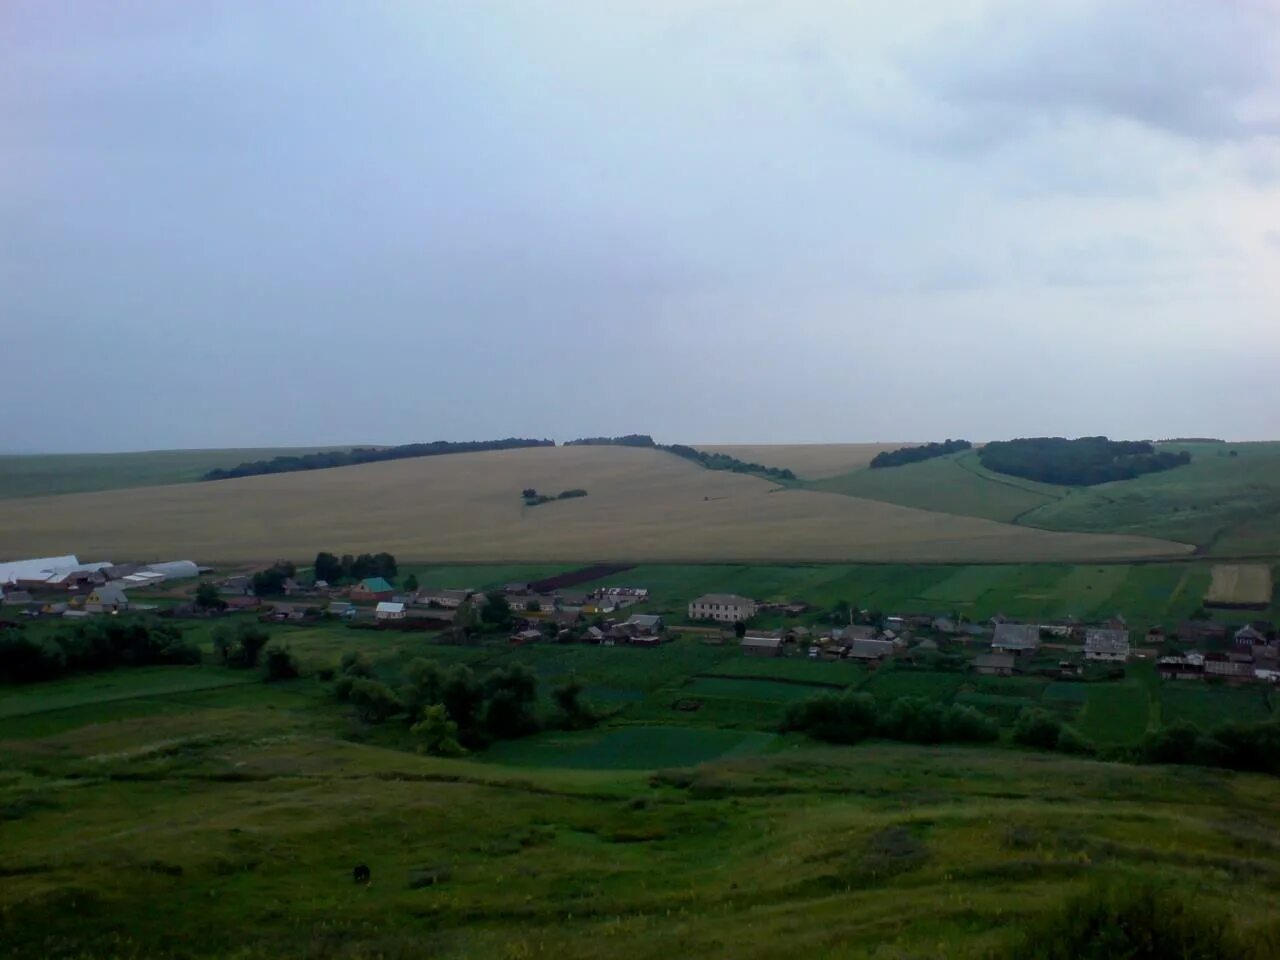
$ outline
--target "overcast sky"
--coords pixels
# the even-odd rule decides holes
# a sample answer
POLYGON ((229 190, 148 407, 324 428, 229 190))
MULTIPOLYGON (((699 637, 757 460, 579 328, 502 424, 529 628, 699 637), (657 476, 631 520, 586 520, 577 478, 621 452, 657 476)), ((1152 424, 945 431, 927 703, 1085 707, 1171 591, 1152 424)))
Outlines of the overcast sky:
POLYGON ((571 436, 642 431, 666 441, 820 441, 990 439, 1032 434, 1280 438, 1280 5, 1271 0, 754 2, 732 1, 184 2, 6 0, 0 6, 0 449, 61 451, 571 436))

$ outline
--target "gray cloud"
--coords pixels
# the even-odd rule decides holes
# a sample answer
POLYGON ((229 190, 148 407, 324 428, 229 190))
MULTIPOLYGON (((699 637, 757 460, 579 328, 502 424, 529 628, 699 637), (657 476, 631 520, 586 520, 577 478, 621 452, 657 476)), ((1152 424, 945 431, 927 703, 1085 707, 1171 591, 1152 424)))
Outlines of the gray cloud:
POLYGON ((1120 4, 1094 0, 1059 3, 1001 3, 977 22, 946 30, 901 59, 907 75, 937 101, 936 145, 959 150, 986 147, 1082 116, 1099 120, 1120 119, 1171 135, 1212 144, 1280 135, 1280 9, 1263 2, 1203 2, 1199 0, 1137 0, 1120 4))
MULTIPOLYGON (((1168 405, 1115 403, 1107 392, 1078 390, 1079 376, 1125 381, 1139 397, 1164 397, 1168 371, 1194 356, 1205 381, 1230 376, 1241 363, 1280 364, 1276 290, 1266 284, 1258 241, 1270 201, 1266 46, 1277 34, 1264 5, 1239 6, 1246 30, 1210 4, 1169 7, 1038 4, 971 14, 950 5, 725 2, 566 4, 555 18, 527 2, 358 5, 324 0, 178 5, 11 0, 0 45, 0 409, 7 411, 0 448, 86 449, 382 441, 648 431, 666 439, 862 439, 1051 432, 1267 434, 1280 383, 1262 376, 1255 403, 1217 428, 1168 405), (1072 56, 1037 74, 1037 60, 1061 49, 1072 56), (1169 35, 1139 37, 1143 15, 1169 35), (991 376, 992 357, 1017 377, 991 376)), ((1226 402, 1193 407, 1197 418, 1229 415, 1226 402)))

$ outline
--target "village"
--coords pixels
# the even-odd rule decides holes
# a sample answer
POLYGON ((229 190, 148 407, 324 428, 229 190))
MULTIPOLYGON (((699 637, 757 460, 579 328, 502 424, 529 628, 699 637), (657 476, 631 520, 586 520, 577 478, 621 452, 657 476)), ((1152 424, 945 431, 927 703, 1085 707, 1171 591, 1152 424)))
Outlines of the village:
POLYGON ((765 602, 727 592, 694 597, 682 611, 654 602, 647 587, 634 585, 589 586, 629 568, 601 563, 538 581, 510 583, 483 591, 473 587, 419 587, 411 574, 396 587, 393 576, 366 576, 349 583, 332 583, 287 563, 254 572, 226 575, 190 560, 118 564, 102 561, 83 563, 70 555, 0 563, 0 611, 28 618, 80 618, 141 612, 169 618, 251 615, 264 622, 299 625, 329 622, 370 629, 431 633, 435 642, 466 642, 482 635, 506 637, 510 644, 569 643, 655 647, 683 635, 711 644, 735 644, 750 657, 801 657, 816 661, 853 661, 872 669, 889 662, 1003 677, 1032 674, 1066 680, 1115 678, 1130 659, 1153 661, 1161 680, 1280 684, 1280 646, 1273 623, 1259 620, 1232 627, 1204 616, 1182 621, 1170 630, 1158 625, 1134 629, 1119 611, 1103 622, 1087 623, 1070 618, 1046 622, 1016 622, 999 614, 977 623, 953 614, 856 610, 822 611, 799 599, 765 602))

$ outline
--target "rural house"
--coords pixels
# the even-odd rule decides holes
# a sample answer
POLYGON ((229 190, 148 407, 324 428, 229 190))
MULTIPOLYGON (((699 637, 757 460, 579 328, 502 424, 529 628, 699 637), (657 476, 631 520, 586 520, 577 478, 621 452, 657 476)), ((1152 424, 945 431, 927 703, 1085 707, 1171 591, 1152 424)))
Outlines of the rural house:
POLYGON ((416 603, 425 605, 441 607, 447 609, 456 609, 469 599, 475 591, 470 589, 427 589, 419 591, 416 603))
POLYGON ((1096 660, 1126 662, 1129 657, 1130 651, 1129 633, 1127 629, 1107 628, 1087 628, 1084 647, 1086 660, 1096 660))
POLYGON ((1234 633, 1234 642, 1237 647, 1249 648, 1266 644, 1268 640, 1265 632, 1261 629, 1259 624, 1247 624, 1234 633))
POLYGON ((731 594, 708 594, 697 598, 690 603, 688 609, 688 617, 692 620, 711 620, 730 623, 748 620, 756 614, 757 604, 751 599, 731 594))
POLYGON ((1205 659, 1203 655, 1194 652, 1190 652, 1183 656, 1170 656, 1158 658, 1157 667, 1160 678, 1166 680, 1199 680, 1204 676, 1205 659))
POLYGON ((394 589, 388 581, 382 577, 366 578, 352 588, 349 595, 353 601, 373 602, 390 601, 394 593, 394 589))
POLYGON ((752 635, 748 634, 741 640, 741 647, 745 654, 759 656, 770 656, 775 657, 781 654, 784 642, 781 637, 762 635, 752 635))
POLYGON ((1039 625, 1002 622, 996 625, 991 645, 993 652, 1002 653, 1031 654, 1040 646, 1039 625))
POLYGON ((848 656, 851 659, 867 662, 879 661, 893 656, 897 648, 894 642, 889 640, 869 639, 854 639, 850 646, 848 656))
POLYGON ((1204 675, 1209 676, 1217 676, 1236 682, 1253 679, 1254 665, 1251 657, 1235 658, 1222 653, 1210 653, 1204 657, 1204 675))
POLYGON ((398 620, 402 620, 406 618, 405 604, 401 602, 383 601, 378 603, 375 609, 375 619, 381 621, 398 620))
POLYGON ((664 621, 660 615, 637 614, 630 616, 623 626, 629 628, 633 635, 653 636, 661 632, 665 627, 664 621))
POLYGON ((1015 660, 1014 655, 1007 653, 979 654, 973 661, 973 665, 976 672, 983 675, 998 676, 1012 676, 1015 660))
POLYGON ((218 593, 223 596, 253 596, 252 578, 243 575, 228 578, 218 585, 218 593))
POLYGON ((93 613, 115 613, 127 611, 129 607, 129 602, 124 590, 118 586, 108 584, 94 589, 89 595, 86 602, 86 611, 93 613))
POLYGON ((1190 643, 1212 643, 1226 640, 1228 633, 1225 625, 1204 620, 1188 620, 1179 624, 1176 633, 1177 640, 1190 643))

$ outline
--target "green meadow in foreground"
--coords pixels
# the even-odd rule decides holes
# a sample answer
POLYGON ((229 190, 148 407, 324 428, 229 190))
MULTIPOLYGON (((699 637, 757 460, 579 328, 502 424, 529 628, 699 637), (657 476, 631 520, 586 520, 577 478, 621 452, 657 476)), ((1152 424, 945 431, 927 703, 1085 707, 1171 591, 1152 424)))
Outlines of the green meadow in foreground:
MULTIPOLYGON (((444 647, 415 634, 389 635, 328 626, 272 629, 275 642, 288 642, 309 676, 268 684, 255 672, 204 666, 134 668, 0 692, 0 956, 128 958, 674 957, 1005 958, 1037 923, 1052 924, 1065 899, 1111 880, 1125 891, 1145 882, 1198 904, 1222 905, 1242 958, 1274 957, 1280 932, 1272 905, 1280 878, 1280 780, 1191 767, 1133 766, 1016 749, 1009 726, 1023 705, 1042 705, 1107 745, 1131 744, 1164 719, 1270 718, 1273 708, 1265 691, 1160 685, 1149 665, 1135 665, 1123 680, 1088 685, 811 661, 749 658, 736 648, 682 639, 655 649, 489 643, 444 647), (575 732, 549 730, 456 760, 425 757, 404 722, 366 726, 313 673, 357 647, 365 651, 381 679, 393 683, 412 656, 484 670, 520 662, 536 672, 544 698, 553 684, 575 676, 607 716, 601 727, 575 732), (1000 722, 1001 740, 988 747, 931 747, 875 742, 839 749, 776 731, 784 712, 797 698, 850 687, 884 701, 911 695, 975 707, 1000 722), (368 886, 352 881, 357 864, 372 871, 368 886)), ((207 630, 190 636, 208 650, 207 630)))
POLYGON ((630 738, 648 769, 620 769, 609 755, 591 755, 599 733, 566 734, 594 770, 440 760, 358 742, 360 731, 307 680, 258 688, 258 698, 204 699, 180 712, 91 724, 57 734, 4 741, 0 859, 0 933, 9 955, 85 957, 642 957, 700 956, 983 957, 1014 944, 1025 926, 1098 879, 1151 880, 1198 898, 1230 904, 1233 926, 1257 940, 1275 936, 1274 893, 1280 872, 1275 780, 1191 769, 1140 768, 1009 751, 872 744, 843 750, 778 739, 767 750, 672 770, 664 760, 698 761, 690 735, 630 738), (357 863, 372 871, 367 888, 351 880, 357 863))

